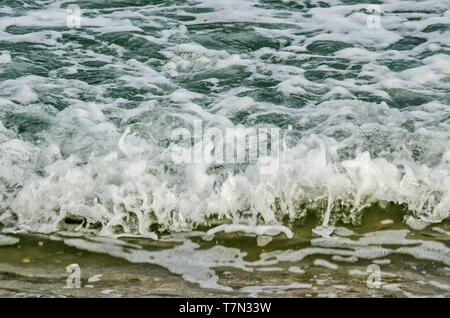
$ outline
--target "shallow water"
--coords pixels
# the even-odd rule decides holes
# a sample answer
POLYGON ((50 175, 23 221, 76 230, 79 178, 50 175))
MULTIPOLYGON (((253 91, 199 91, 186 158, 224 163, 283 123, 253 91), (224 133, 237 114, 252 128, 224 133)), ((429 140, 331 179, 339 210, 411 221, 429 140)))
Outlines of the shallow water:
POLYGON ((450 297, 450 263, 449 234, 450 226, 447 221, 439 227, 418 231, 407 228, 398 217, 393 219, 372 220, 376 227, 339 227, 328 239, 310 235, 315 223, 296 228, 294 238, 231 234, 219 234, 210 239, 205 232, 170 235, 157 240, 129 238, 120 240, 62 233, 51 235, 26 235, 2 236, 0 242, 0 295, 7 297, 183 297, 289 297, 450 297), (76 264, 80 271, 80 288, 69 288, 73 271, 67 268, 76 264))
MULTIPOLYGON (((34 281, 26 275, 37 275, 36 294, 50 295, 66 269, 49 261, 20 263, 23 250, 42 260, 54 249, 63 251, 67 262, 77 263, 77 251, 88 251, 93 261, 85 270, 96 273, 104 262, 118 263, 106 280, 124 295, 178 295, 177 286, 186 286, 194 296, 212 293, 256 295, 335 296, 357 295, 402 296, 420 295, 443 296, 448 290, 448 222, 450 208, 450 6, 447 0, 415 1, 347 1, 206 0, 188 1, 88 1, 4 0, 0 9, 0 229, 5 236, 0 238, 0 261, 6 273, 18 271, 18 291, 34 281), (253 138, 262 129, 270 130, 269 153, 258 152, 256 161, 250 160, 251 145, 245 145, 244 156, 225 135, 230 128, 254 129, 237 131, 238 137, 253 138), (393 258, 380 266, 393 272, 381 289, 366 289, 367 267, 376 259, 393 258), (146 283, 137 291, 131 282, 121 285, 115 279, 129 270, 146 283), (148 268, 161 268, 154 274, 164 292, 147 291, 148 268), (205 159, 221 148, 232 155, 224 162, 205 159), (178 162, 173 154, 189 150, 189 161, 178 162), (191 134, 181 141, 172 135, 181 128, 191 134), (133 242, 139 246, 120 247, 113 238, 133 242), (40 234, 45 245, 34 251, 40 234), (204 137, 213 129, 218 134, 214 139, 204 137), (48 282, 43 277, 42 267, 49 271, 48 282)), ((57 289, 54 295, 70 295, 69 291, 57 289)), ((96 287, 82 291, 96 294, 96 287)))

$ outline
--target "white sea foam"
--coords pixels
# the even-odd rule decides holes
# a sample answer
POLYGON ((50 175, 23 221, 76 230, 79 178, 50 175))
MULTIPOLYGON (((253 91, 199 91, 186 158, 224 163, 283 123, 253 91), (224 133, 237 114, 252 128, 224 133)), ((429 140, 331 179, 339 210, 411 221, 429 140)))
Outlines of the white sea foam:
POLYGON ((257 294, 278 294, 284 292, 284 291, 300 289, 310 289, 312 286, 312 284, 299 283, 295 282, 297 283, 292 283, 288 285, 267 286, 250 286, 244 287, 240 289, 241 292, 250 294, 250 296, 255 297, 259 295, 257 294))
POLYGON ((273 226, 269 225, 253 226, 234 224, 224 224, 211 229, 207 233, 207 235, 213 235, 218 232, 224 231, 226 233, 239 232, 250 233, 254 233, 258 235, 264 235, 273 236, 278 234, 283 233, 289 238, 293 238, 293 233, 289 228, 282 226, 273 226))
POLYGON ((371 261, 375 264, 382 265, 386 265, 391 263, 391 260, 389 259, 379 259, 371 261))
MULTIPOLYGON (((351 240, 347 238, 332 237, 326 238, 316 238, 311 241, 312 246, 297 250, 275 251, 261 254, 261 260, 253 263, 253 266, 266 264, 272 266, 280 262, 299 262, 310 256, 321 255, 331 255, 334 261, 345 262, 355 261, 359 259, 376 260, 378 264, 388 264, 385 258, 389 255, 394 254, 404 254, 412 256, 417 259, 430 260, 442 263, 446 265, 450 264, 450 250, 444 243, 431 241, 426 241, 407 238, 409 230, 386 230, 384 231, 371 232, 366 234, 358 240, 351 240)), ((319 266, 324 262, 320 261, 319 266)), ((389 272, 383 275, 388 276, 389 272)))
POLYGON ((337 262, 356 263, 358 260, 358 258, 354 256, 345 257, 338 255, 334 255, 333 257, 332 255, 332 260, 333 260, 337 262))
POLYGON ((302 274, 306 272, 304 270, 297 266, 292 266, 290 267, 289 268, 289 272, 297 274, 302 274))
POLYGON ((14 245, 20 242, 20 239, 15 237, 4 235, 0 235, 0 246, 9 246, 14 245))
POLYGON ((11 61, 11 55, 6 52, 2 52, 0 56, 0 64, 4 64, 12 62, 11 61))
POLYGON ((435 281, 430 281, 428 282, 429 284, 444 290, 450 291, 450 285, 442 283, 435 281))

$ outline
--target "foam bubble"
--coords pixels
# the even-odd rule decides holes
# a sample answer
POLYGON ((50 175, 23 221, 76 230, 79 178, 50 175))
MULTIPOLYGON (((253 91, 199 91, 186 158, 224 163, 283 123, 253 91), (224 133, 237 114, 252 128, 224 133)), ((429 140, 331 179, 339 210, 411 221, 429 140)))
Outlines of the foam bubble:
POLYGON ((233 290, 229 287, 218 284, 219 277, 215 274, 214 267, 225 266, 238 268, 243 270, 252 271, 244 265, 242 258, 247 254, 241 252, 237 249, 218 246, 205 250, 198 249, 199 245, 186 239, 180 246, 159 251, 149 251, 133 247, 118 240, 100 241, 96 241, 91 238, 87 239, 72 238, 63 240, 65 244, 93 252, 107 254, 115 257, 119 257, 133 263, 141 263, 156 264, 164 267, 175 274, 182 275, 184 279, 190 282, 197 283, 204 288, 210 288, 228 291, 233 290), (192 257, 194 250, 197 256, 194 260, 192 257))

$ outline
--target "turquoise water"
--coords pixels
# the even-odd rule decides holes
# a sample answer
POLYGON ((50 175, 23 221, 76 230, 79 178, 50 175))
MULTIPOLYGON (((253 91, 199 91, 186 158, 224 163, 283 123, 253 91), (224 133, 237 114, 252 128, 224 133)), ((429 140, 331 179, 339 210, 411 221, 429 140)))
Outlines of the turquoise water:
MULTIPOLYGON (((445 222, 450 214, 450 2, 437 0, 415 1, 271 1, 267 0, 193 1, 5 1, 0 6, 0 228, 3 233, 77 233, 94 237, 132 237, 158 241, 170 235, 202 232, 206 242, 223 232, 243 236, 295 239, 303 231, 314 236, 308 239, 333 237, 340 227, 368 227, 366 232, 377 231, 381 221, 396 218, 412 231, 437 228, 436 232, 449 237, 445 222), (172 153, 202 144, 195 134, 181 142, 172 136, 180 128, 194 133, 197 121, 204 132, 212 129, 223 133, 232 128, 274 129, 281 139, 270 139, 271 155, 279 148, 275 169, 266 172, 260 161, 192 162, 176 162, 172 153)), ((448 249, 445 244, 431 258, 448 267, 448 249)), ((176 265, 163 263, 175 273, 186 273, 176 265)), ((403 233, 392 234, 394 242, 410 244, 400 239, 403 233)), ((215 139, 228 149, 230 141, 215 139)), ((421 260, 422 253, 410 252, 421 260)))

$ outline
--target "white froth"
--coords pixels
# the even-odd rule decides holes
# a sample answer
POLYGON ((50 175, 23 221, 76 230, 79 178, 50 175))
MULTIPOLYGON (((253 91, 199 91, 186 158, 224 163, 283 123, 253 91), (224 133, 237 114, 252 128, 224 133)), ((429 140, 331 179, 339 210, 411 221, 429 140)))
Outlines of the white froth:
MULTIPOLYGON (((67 13, 59 0, 17 16, 11 7, 1 7, 0 38, 11 44, 29 43, 54 54, 65 64, 45 75, 26 75, 0 82, 0 196, 1 222, 21 229, 49 233, 61 229, 66 217, 80 217, 86 227, 101 224, 96 234, 158 238, 150 228, 156 224, 161 231, 189 231, 200 225, 210 225, 209 219, 232 224, 211 229, 210 236, 220 231, 272 236, 282 234, 292 238, 293 232, 280 220, 286 217, 291 221, 303 217, 311 210, 320 212, 323 229, 331 229, 338 219, 354 223, 360 210, 377 203, 391 202, 404 206, 415 215, 406 222, 418 230, 416 219, 426 223, 439 222, 449 217, 450 191, 449 109, 445 99, 449 88, 450 60, 445 51, 449 44, 448 31, 423 32, 427 27, 448 22, 449 10, 444 2, 437 0, 401 3, 387 0, 381 5, 383 12, 381 29, 367 28, 366 4, 329 1, 330 6, 290 10, 290 2, 279 3, 287 9, 274 9, 256 1, 219 1, 205 0, 196 2, 195 7, 212 9, 193 14, 175 4, 169 8, 193 18, 184 24, 160 13, 167 8, 163 5, 107 10, 83 9, 81 29, 60 31, 66 25, 67 13), (221 129, 235 127, 236 116, 248 112, 248 125, 261 122, 265 116, 280 126, 293 125, 294 131, 280 161, 279 169, 273 175, 265 176, 257 165, 250 165, 238 172, 227 168, 213 172, 209 164, 177 166, 170 158, 170 134, 174 128, 191 127, 193 120, 203 120, 210 127, 221 129), (224 45, 212 49, 205 41, 192 38, 209 35, 195 30, 199 25, 250 22, 247 35, 263 37, 264 47, 253 50, 233 51, 224 45), (102 53, 64 42, 64 36, 77 34, 90 41, 128 31, 129 40, 143 41, 144 53, 159 45, 156 55, 161 54, 165 58, 139 57, 127 46, 100 41, 102 53), (82 63, 93 61, 108 64, 95 70, 96 74, 118 76, 110 82, 92 84, 70 77, 88 70, 82 63), (276 104, 264 101, 249 93, 259 93, 254 80, 268 81, 281 102, 276 104), (433 97, 429 101, 399 109, 387 104, 395 101, 394 94, 404 98, 413 94, 433 97), (423 37, 426 41, 406 51, 388 48, 403 38, 423 37), (38 131, 22 138, 19 134, 25 115, 40 122, 38 131), (331 41, 347 44, 337 50, 322 54, 312 49, 319 41, 331 41), (388 62, 418 64, 398 71, 391 70, 388 62), (320 80, 311 79, 311 71, 337 74, 320 80), (331 67, 342 62, 345 67, 362 67, 358 76, 348 70, 331 67), (34 29, 28 33, 18 35, 6 30, 11 27, 34 29), (148 131, 125 129, 133 123, 145 123, 148 131), (228 88, 221 75, 236 69, 228 88), (205 84, 207 93, 200 93, 188 84, 205 84), (6 115, 18 117, 14 124, 7 125, 6 115), (107 95, 120 89, 126 91, 117 98, 107 95), (256 222, 252 226, 245 223, 248 214, 256 222), (371 96, 380 101, 366 102, 363 96, 371 96), (140 98, 131 107, 128 98, 140 98), (45 98, 56 99, 50 106, 45 98), (65 57, 70 52, 70 64, 65 57), (18 224, 7 221, 18 219, 18 224), (239 78, 248 71, 248 77, 239 78)), ((9 49, 0 54, 0 72, 31 63, 29 57, 18 55, 9 49)), ((371 251, 382 256, 390 251, 366 248, 358 251, 365 258, 371 251)), ((334 230, 337 236, 351 236, 339 228, 334 230)))
POLYGON ((334 255, 333 257, 332 255, 332 260, 338 262, 352 263, 356 263, 358 260, 358 258, 354 256, 345 257, 338 255, 334 255))
POLYGON ((287 238, 292 238, 294 233, 288 228, 283 226, 277 225, 272 226, 270 225, 253 226, 238 224, 223 224, 211 229, 207 233, 207 235, 213 235, 216 233, 221 232, 230 233, 235 232, 254 233, 258 235, 262 235, 275 236, 281 233, 285 234, 287 238))
POLYGON ((258 236, 257 239, 257 246, 263 247, 269 244, 273 239, 271 236, 258 236))
POLYGON ((187 239, 179 246, 169 249, 158 251, 147 251, 140 248, 136 248, 118 240, 113 240, 97 242, 90 239, 74 239, 64 239, 64 244, 93 252, 106 254, 125 259, 133 263, 141 263, 156 264, 164 267, 175 274, 182 275, 184 279, 190 282, 197 283, 204 288, 210 288, 228 291, 233 290, 229 287, 218 284, 219 279, 212 268, 223 266, 238 268, 243 270, 252 271, 244 265, 243 257, 247 254, 241 252, 237 249, 220 246, 215 246, 206 250, 199 250, 198 245, 187 239), (195 250, 196 258, 191 258, 195 250))
POLYGON ((448 236, 450 236, 450 231, 447 231, 441 228, 437 227, 433 227, 432 230, 439 233, 444 234, 448 236))
POLYGON ((103 275, 101 274, 97 274, 99 275, 95 275, 88 278, 88 282, 93 283, 91 282, 96 282, 100 281, 100 280, 103 275))
POLYGON ((0 246, 9 246, 14 245, 20 242, 20 239, 15 237, 5 235, 1 235, 0 233, 0 246))
MULTIPOLYGON (((261 260, 253 263, 254 266, 263 264, 272 265, 282 262, 300 262, 309 256, 320 255, 330 255, 334 261, 341 262, 355 262, 359 259, 373 260, 374 263, 385 265, 389 264, 390 260, 384 257, 393 254, 404 254, 412 256, 417 259, 430 260, 442 263, 448 266, 450 262, 450 249, 440 242, 428 241, 407 238, 409 230, 386 230, 384 231, 371 232, 356 240, 352 240, 348 238, 333 237, 325 238, 316 238, 311 241, 312 247, 308 247, 297 250, 276 251, 261 254, 261 260)), ((386 273, 382 275, 388 276, 392 274, 386 273)), ((323 262, 319 258, 319 265, 323 262)))
POLYGON ((6 64, 11 62, 11 55, 6 52, 1 52, 0 59, 0 64, 6 64))
POLYGON ((389 259, 378 259, 371 261, 375 264, 382 265, 386 265, 391 263, 391 260, 389 259))
POLYGON ((433 286, 437 287, 444 290, 450 291, 450 285, 443 283, 435 281, 429 281, 428 283, 433 286))
POLYGON ((297 266, 290 266, 288 270, 290 270, 288 271, 296 274, 302 274, 306 272, 299 267, 297 266))

